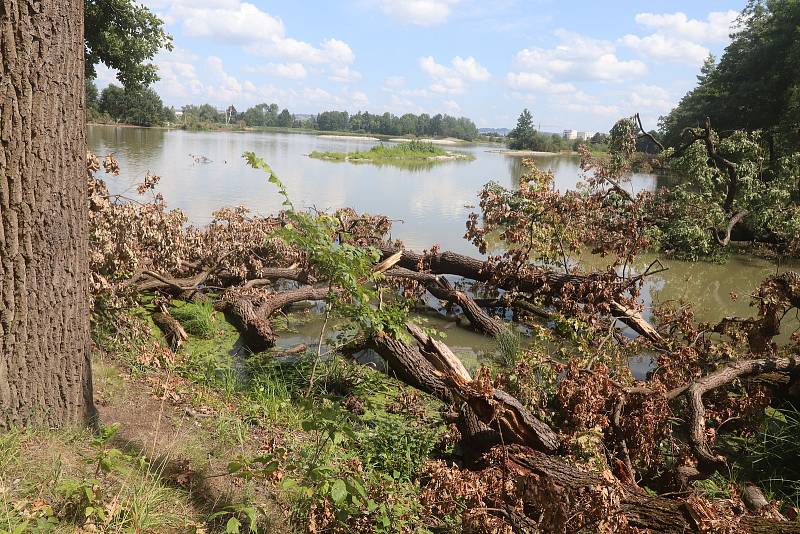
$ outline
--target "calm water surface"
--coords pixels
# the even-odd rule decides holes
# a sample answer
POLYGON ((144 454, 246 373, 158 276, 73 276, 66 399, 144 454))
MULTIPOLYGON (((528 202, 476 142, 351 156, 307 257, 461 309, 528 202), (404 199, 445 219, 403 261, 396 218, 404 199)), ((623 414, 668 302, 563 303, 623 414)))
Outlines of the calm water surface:
MULTIPOLYGON (((305 134, 233 132, 199 132, 90 125, 88 132, 89 147, 99 156, 114 152, 123 171, 119 177, 107 179, 113 192, 135 195, 135 187, 147 172, 162 176, 158 187, 170 206, 184 210, 193 224, 201 225, 210 221, 212 211, 225 206, 246 205, 255 212, 266 215, 280 210, 280 199, 272 185, 268 184, 263 173, 246 167, 241 154, 250 150, 268 162, 285 184, 296 206, 330 209, 350 206, 358 211, 386 215, 395 220, 393 235, 419 251, 437 242, 445 249, 476 255, 476 249, 463 238, 466 218, 473 209, 481 186, 493 180, 507 187, 516 187, 522 170, 520 158, 492 152, 496 147, 485 145, 466 145, 452 148, 475 155, 474 161, 450 161, 405 168, 394 166, 325 161, 306 157, 313 150, 342 152, 369 149, 377 141, 330 138, 305 134), (207 157, 208 163, 198 163, 196 157, 207 157)), ((652 279, 642 295, 646 306, 669 300, 685 299, 695 305, 699 319, 712 320, 728 315, 750 315, 748 294, 769 274, 785 269, 767 261, 748 257, 736 257, 724 265, 662 261, 670 270, 652 279), (731 292, 740 295, 738 300, 731 299, 731 292)), ((573 189, 581 177, 577 156, 536 157, 538 166, 554 171, 557 189, 573 189)), ((457 328, 449 328, 448 342, 465 356, 493 347, 493 341, 457 328)), ((632 176, 630 188, 653 190, 659 184, 656 175, 639 174, 632 176)), ((285 338, 287 345, 305 337, 303 330, 320 332, 316 325, 302 327, 298 338, 285 338)))

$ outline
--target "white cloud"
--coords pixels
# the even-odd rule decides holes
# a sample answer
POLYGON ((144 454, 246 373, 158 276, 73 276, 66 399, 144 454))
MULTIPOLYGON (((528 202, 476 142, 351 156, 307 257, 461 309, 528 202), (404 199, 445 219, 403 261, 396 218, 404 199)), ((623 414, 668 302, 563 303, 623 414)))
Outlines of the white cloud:
POLYGON ((356 107, 363 107, 369 104, 369 98, 364 92, 360 91, 354 91, 350 96, 350 100, 352 104, 356 107))
POLYGON ((461 108, 459 104, 455 100, 449 99, 451 100, 446 100, 442 102, 443 109, 447 112, 453 114, 460 112, 461 108))
POLYGON ((265 36, 284 36, 284 24, 278 19, 261 10, 253 4, 244 2, 237 5, 232 5, 216 7, 201 7, 201 5, 175 5, 171 11, 176 20, 181 21, 184 30, 188 35, 196 37, 209 37, 232 43, 243 44, 259 41, 265 36))
POLYGON ((484 81, 490 78, 488 70, 482 66, 471 56, 465 59, 457 56, 451 61, 452 67, 438 64, 432 56, 419 58, 420 68, 433 80, 429 90, 437 93, 450 94, 460 94, 464 92, 466 87, 466 81, 484 81))
POLYGON ((297 80, 304 79, 307 75, 307 71, 302 63, 292 62, 294 63, 288 63, 268 64, 268 70, 277 76, 288 79, 297 80))
POLYGON ((694 65, 700 65, 709 54, 709 50, 702 45, 686 40, 675 39, 656 32, 648 36, 642 37, 630 34, 624 36, 621 40, 625 45, 635 50, 641 55, 657 61, 683 63, 694 65))
POLYGON ((488 70, 484 67, 477 63, 474 57, 461 58, 460 56, 456 56, 452 61, 453 68, 466 79, 476 81, 487 81, 491 76, 488 70))
POLYGON ((148 0, 148 5, 156 9, 163 9, 165 15, 176 24, 180 24, 184 33, 190 37, 205 38, 239 46, 247 53, 282 60, 283 68, 275 68, 286 77, 300 79, 302 74, 295 64, 310 65, 328 65, 335 68, 353 64, 355 57, 351 47, 343 41, 334 38, 326 39, 316 45, 290 37, 282 21, 251 3, 238 0, 177 0, 170 2, 163 0, 148 0))
POLYGON ((547 93, 570 93, 576 91, 576 87, 569 83, 560 83, 554 82, 544 76, 537 73, 521 72, 517 73, 511 72, 507 74, 507 82, 512 88, 523 91, 537 91, 547 93))
POLYGON ((446 22, 451 14, 451 6, 456 4, 461 0, 381 0, 381 6, 384 12, 394 18, 404 23, 426 26, 437 25, 446 22))
POLYGON ((731 10, 723 12, 710 12, 706 21, 688 18, 686 14, 679 12, 668 14, 638 13, 634 20, 641 25, 659 31, 663 31, 675 37, 682 37, 695 42, 723 42, 727 40, 731 30, 731 26, 738 16, 738 12, 731 10))
POLYGON ((348 83, 360 80, 362 76, 360 72, 352 69, 347 65, 341 66, 333 66, 330 70, 330 79, 336 81, 348 83))
POLYGON ((634 87, 628 100, 631 106, 636 109, 649 110, 653 110, 664 113, 672 109, 675 103, 669 91, 657 85, 651 85, 641 84, 634 87))
POLYGON ((554 48, 528 48, 521 50, 515 55, 514 62, 517 72, 508 73, 507 80, 516 88, 558 93, 566 90, 566 84, 582 81, 621 81, 625 79, 642 75, 647 72, 647 66, 639 60, 622 60, 617 57, 614 42, 599 40, 564 30, 555 30, 555 35, 559 38, 559 42, 554 48))
POLYGON ((706 20, 690 19, 682 12, 662 14, 644 13, 636 14, 635 21, 642 26, 655 31, 649 35, 641 36, 630 34, 625 35, 620 41, 643 56, 661 62, 670 62, 700 65, 709 54, 709 50, 703 43, 721 43, 727 41, 732 26, 739 15, 736 11, 710 12, 706 20))

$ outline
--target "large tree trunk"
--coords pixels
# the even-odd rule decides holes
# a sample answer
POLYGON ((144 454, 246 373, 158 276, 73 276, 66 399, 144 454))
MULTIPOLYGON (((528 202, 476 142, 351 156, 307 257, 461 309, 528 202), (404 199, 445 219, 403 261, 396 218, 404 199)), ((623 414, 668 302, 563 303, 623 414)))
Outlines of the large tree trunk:
POLYGON ((93 417, 89 347, 88 248, 85 153, 83 0, 4 0, 0 5, 0 219, 0 400, 0 427, 25 424, 57 426, 93 417))

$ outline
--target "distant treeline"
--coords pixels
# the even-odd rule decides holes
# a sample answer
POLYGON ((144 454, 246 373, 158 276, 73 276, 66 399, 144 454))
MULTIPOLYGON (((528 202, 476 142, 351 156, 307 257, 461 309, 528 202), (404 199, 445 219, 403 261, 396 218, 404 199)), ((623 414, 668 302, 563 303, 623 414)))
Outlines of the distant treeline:
POLYGON ((479 133, 473 121, 465 117, 455 117, 445 114, 406 114, 399 116, 390 113, 376 114, 361 111, 352 115, 345 111, 326 111, 316 115, 295 115, 285 108, 281 110, 277 104, 260 103, 240 113, 233 105, 221 111, 211 104, 182 106, 181 113, 165 106, 156 92, 149 88, 129 90, 113 85, 106 87, 100 94, 92 81, 87 80, 86 88, 87 106, 90 120, 104 122, 120 122, 143 126, 174 124, 190 129, 208 129, 222 126, 260 128, 269 127, 293 128, 402 136, 406 135, 448 137, 472 140, 478 137, 479 133))
POLYGON ((399 116, 390 113, 376 114, 360 111, 352 115, 345 111, 326 111, 316 115, 297 116, 284 109, 279 113, 277 104, 261 103, 240 113, 231 105, 224 114, 207 104, 200 106, 187 106, 183 108, 184 122, 189 125, 194 121, 234 124, 238 123, 248 127, 286 127, 303 128, 326 131, 352 132, 401 136, 405 135, 453 137, 469 140, 475 139, 479 134, 476 126, 470 119, 463 117, 456 118, 445 114, 438 114, 431 116, 427 114, 415 115, 410 113, 399 116))

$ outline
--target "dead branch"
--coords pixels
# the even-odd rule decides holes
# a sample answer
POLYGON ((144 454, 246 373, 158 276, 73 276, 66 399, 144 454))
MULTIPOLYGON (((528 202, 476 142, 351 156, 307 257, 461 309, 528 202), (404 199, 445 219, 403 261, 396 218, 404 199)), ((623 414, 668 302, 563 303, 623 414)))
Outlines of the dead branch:
POLYGON ((275 345, 277 337, 272 328, 270 319, 273 314, 287 305, 308 300, 313 301, 326 299, 330 292, 327 287, 317 287, 305 286, 297 289, 275 293, 262 292, 253 297, 236 294, 226 298, 225 296, 214 305, 216 309, 227 314, 240 331, 245 345, 254 352, 260 352, 275 345))
MULTIPOLYGON (((386 277, 411 279, 420 283, 436 298, 447 301, 460 307, 464 314, 476 330, 492 336, 497 336, 509 332, 504 322, 489 315, 465 292, 456 290, 445 278, 427 273, 422 273, 399 267, 395 267, 385 272, 386 277)), ((399 256, 396 261, 400 261, 399 256)))
MULTIPOLYGON (((569 284, 580 284, 596 280, 593 275, 566 274, 548 270, 539 269, 533 274, 525 276, 506 277, 499 281, 492 280, 487 263, 471 257, 448 251, 426 256, 404 249, 397 265, 406 269, 419 272, 419 265, 426 264, 431 274, 450 274, 482 282, 495 282, 499 288, 509 290, 516 289, 532 294, 555 294, 569 284)), ((637 312, 615 300, 611 304, 614 316, 638 333, 655 342, 660 342, 661 338, 655 329, 637 312)), ((387 246, 382 249, 384 256, 395 254, 396 250, 387 246)))
POLYGON ((183 343, 188 340, 188 335, 178 320, 169 313, 166 308, 162 306, 160 310, 152 314, 152 318, 155 323, 163 333, 169 346, 173 351, 177 351, 183 343))
POLYGON ((725 366, 695 381, 687 388, 686 392, 690 417, 689 430, 689 440, 694 454, 698 460, 698 469, 701 475, 707 475, 728 465, 725 456, 714 453, 708 443, 706 433, 705 407, 703 403, 703 395, 713 390, 728 384, 739 378, 773 372, 790 372, 800 367, 800 358, 792 357, 783 358, 768 358, 739 361, 725 366))

